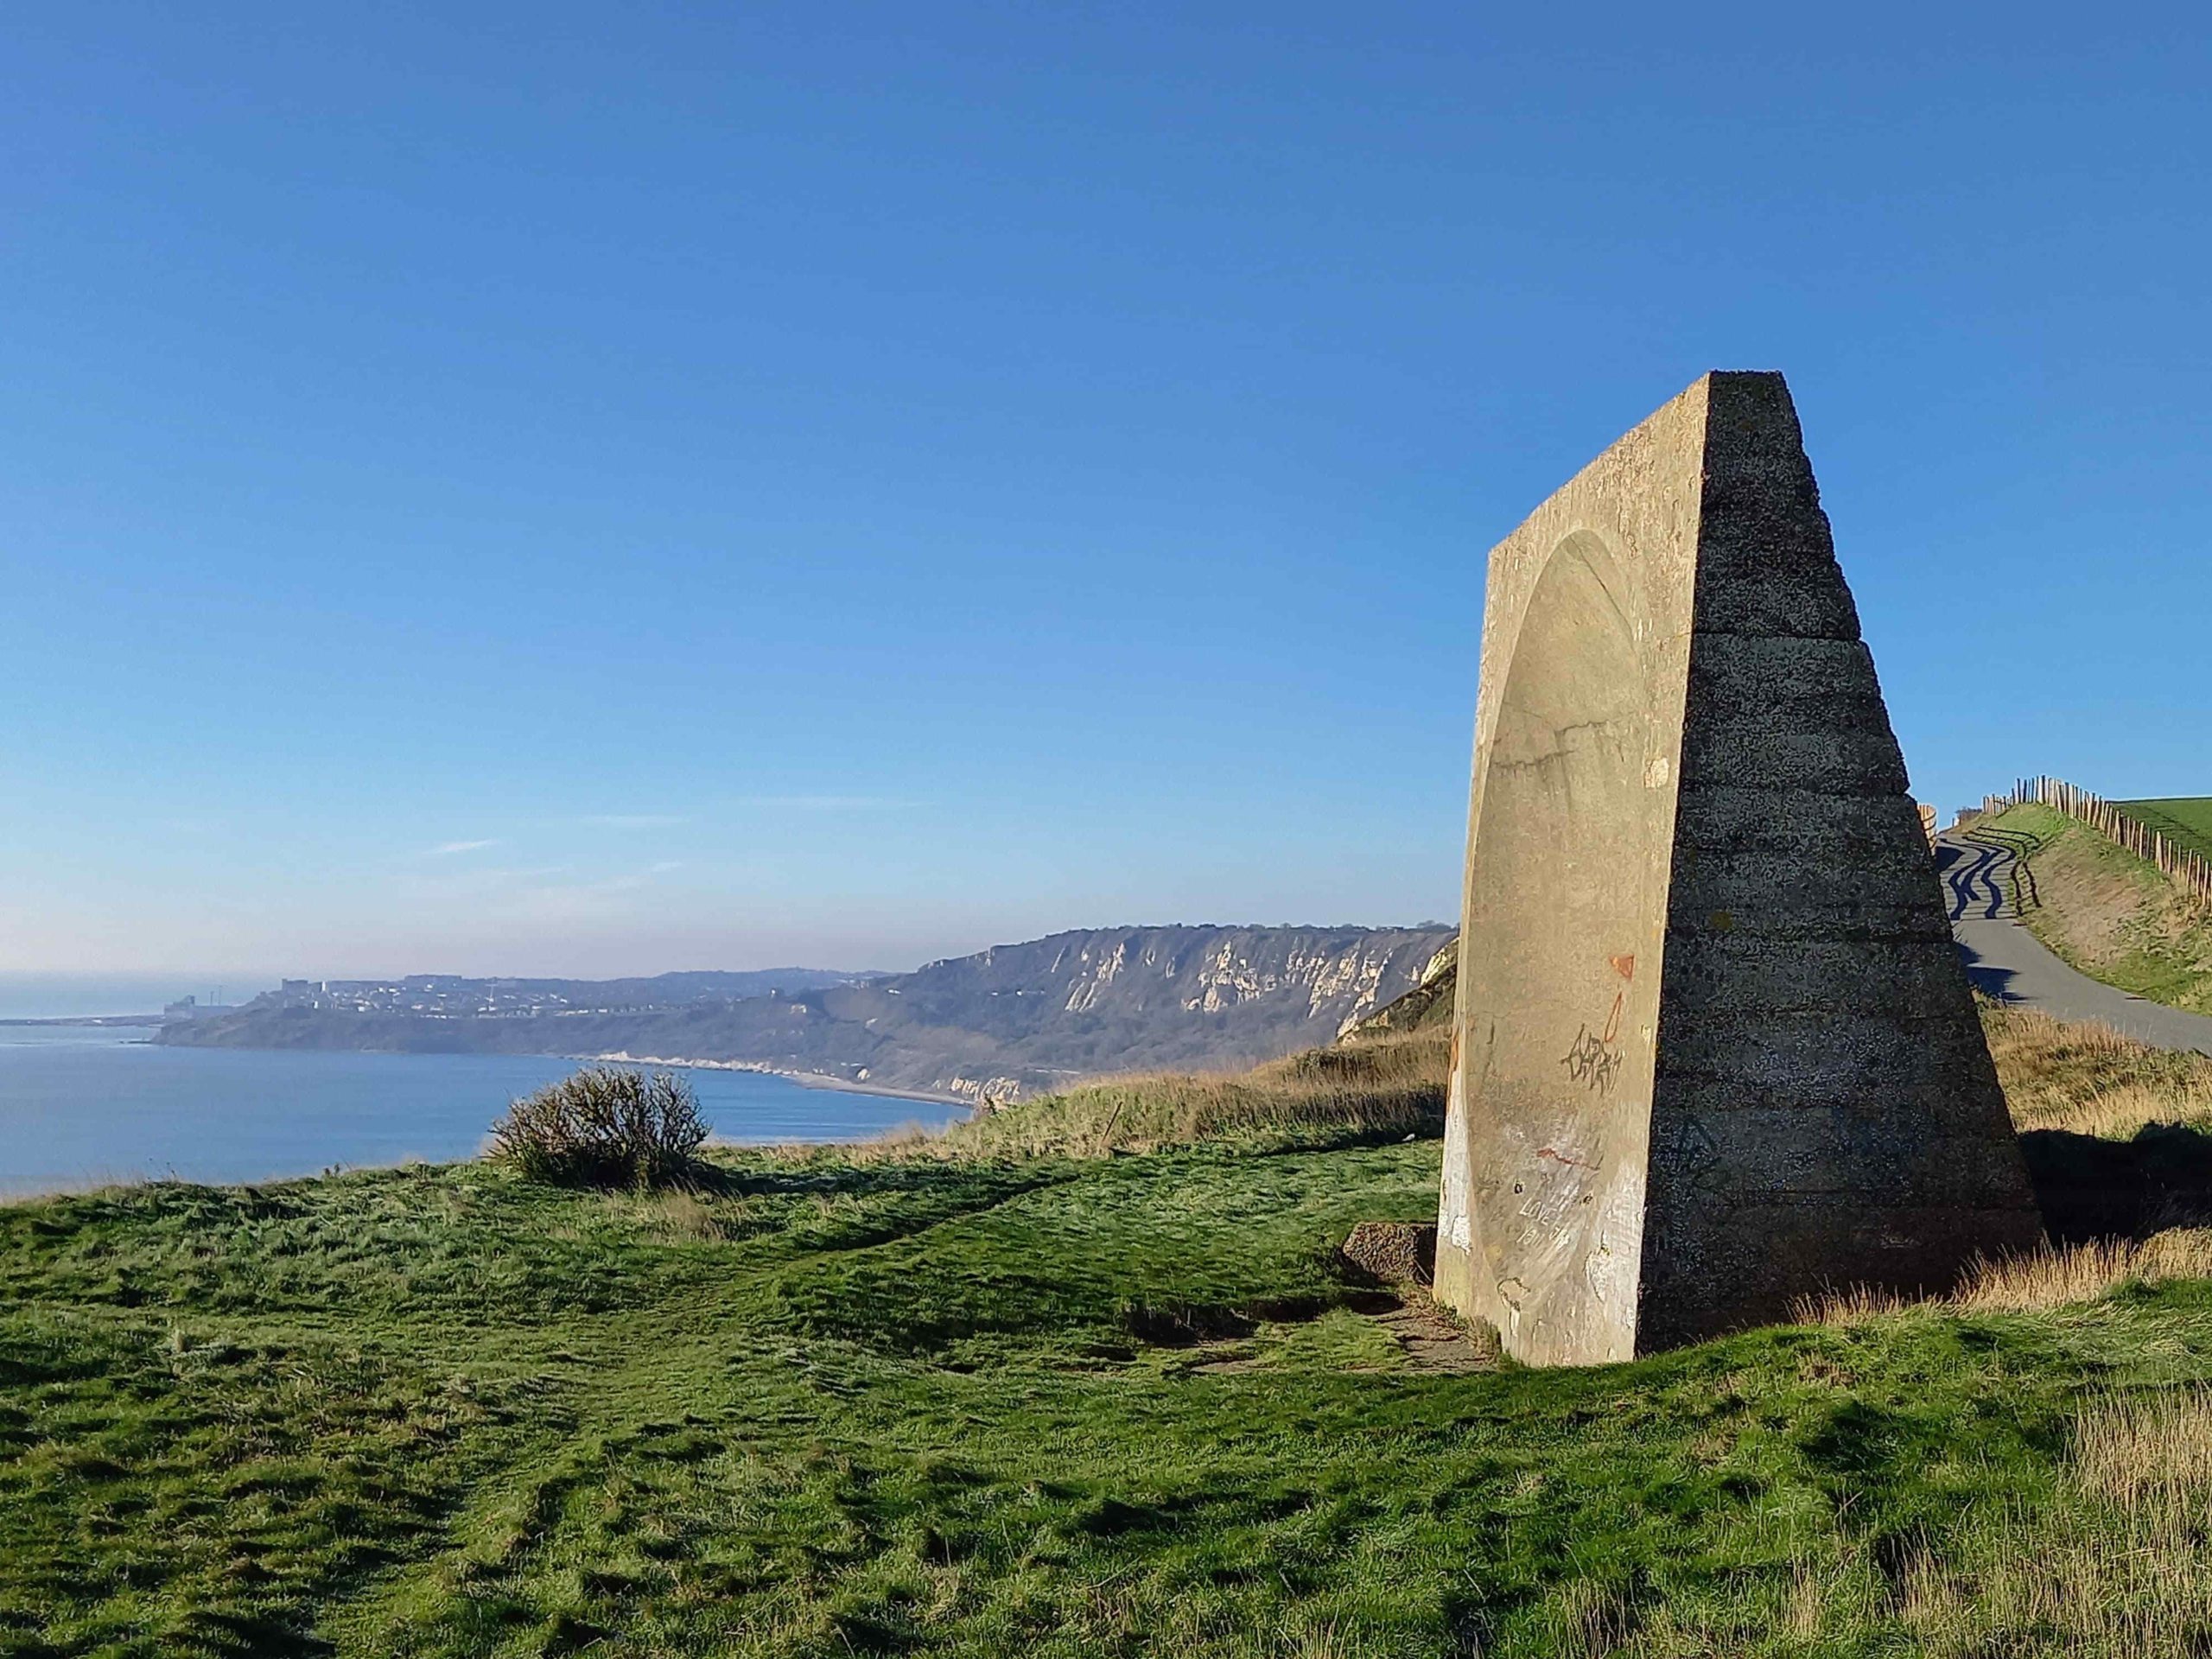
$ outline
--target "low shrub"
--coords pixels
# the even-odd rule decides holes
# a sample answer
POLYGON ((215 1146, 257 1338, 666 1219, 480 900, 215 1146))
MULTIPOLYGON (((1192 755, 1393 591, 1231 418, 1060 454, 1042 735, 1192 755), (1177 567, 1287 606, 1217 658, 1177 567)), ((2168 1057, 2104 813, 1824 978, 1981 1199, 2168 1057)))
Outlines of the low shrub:
POLYGON ((563 1185, 655 1188, 690 1185, 699 1173, 698 1151, 709 1131, 690 1085, 670 1072, 645 1075, 623 1067, 592 1066, 512 1103, 505 1116, 493 1127, 490 1155, 534 1179, 563 1185))

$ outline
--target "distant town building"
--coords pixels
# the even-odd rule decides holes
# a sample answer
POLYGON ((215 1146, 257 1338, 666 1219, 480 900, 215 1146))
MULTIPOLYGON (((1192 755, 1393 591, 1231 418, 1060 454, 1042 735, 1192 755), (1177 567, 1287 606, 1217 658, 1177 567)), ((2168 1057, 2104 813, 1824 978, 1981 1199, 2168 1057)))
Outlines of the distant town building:
POLYGON ((165 1021, 185 1021, 208 1018, 236 1012, 235 1006, 214 1002, 200 1003, 195 995, 188 995, 164 1006, 162 1012, 165 1021))

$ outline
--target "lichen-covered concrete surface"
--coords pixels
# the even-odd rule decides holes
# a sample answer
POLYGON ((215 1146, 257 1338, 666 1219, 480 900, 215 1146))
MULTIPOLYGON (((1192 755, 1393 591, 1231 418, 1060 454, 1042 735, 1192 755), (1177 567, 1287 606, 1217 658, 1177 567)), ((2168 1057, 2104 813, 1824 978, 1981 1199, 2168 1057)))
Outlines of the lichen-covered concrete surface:
POLYGON ((1490 563, 1436 1277, 1438 1300, 1496 1324, 1508 1351, 1532 1363, 1608 1361, 1787 1314, 1793 1299, 1851 1282, 1914 1289, 1946 1284, 1973 1254, 2031 1246, 2041 1231, 2025 1173, 1951 939, 1935 870, 1781 376, 1723 372, 1707 376, 1601 454, 1493 551, 1490 563))

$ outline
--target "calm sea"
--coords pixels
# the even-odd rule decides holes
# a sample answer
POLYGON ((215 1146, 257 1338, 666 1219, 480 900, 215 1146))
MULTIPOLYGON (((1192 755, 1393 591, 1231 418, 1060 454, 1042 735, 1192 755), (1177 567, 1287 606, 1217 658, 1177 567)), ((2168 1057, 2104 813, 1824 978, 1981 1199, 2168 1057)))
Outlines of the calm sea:
MULTIPOLYGON (((572 1072, 575 1062, 546 1057, 397 1055, 158 1047, 143 1029, 0 1027, 0 1195, 16 1195, 127 1179, 173 1178, 210 1183, 246 1182, 413 1160, 448 1160, 473 1156, 509 1100, 572 1072)), ((732 1141, 766 1142, 861 1139, 906 1122, 940 1125, 963 1114, 944 1103, 808 1088, 781 1077, 741 1071, 686 1071, 716 1135, 732 1141)))

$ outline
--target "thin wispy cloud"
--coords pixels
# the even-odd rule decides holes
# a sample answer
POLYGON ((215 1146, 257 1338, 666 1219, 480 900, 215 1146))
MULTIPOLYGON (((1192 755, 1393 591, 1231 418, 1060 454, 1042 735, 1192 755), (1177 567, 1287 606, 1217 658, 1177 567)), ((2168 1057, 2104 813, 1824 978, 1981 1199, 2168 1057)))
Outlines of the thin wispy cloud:
POLYGON ((466 854, 494 847, 502 844, 498 838, 451 840, 427 849, 426 856, 444 857, 466 854))
POLYGON ((912 803, 891 798, 862 795, 823 794, 765 795, 744 798, 745 804, 760 807, 809 810, 861 810, 903 807, 912 803))

